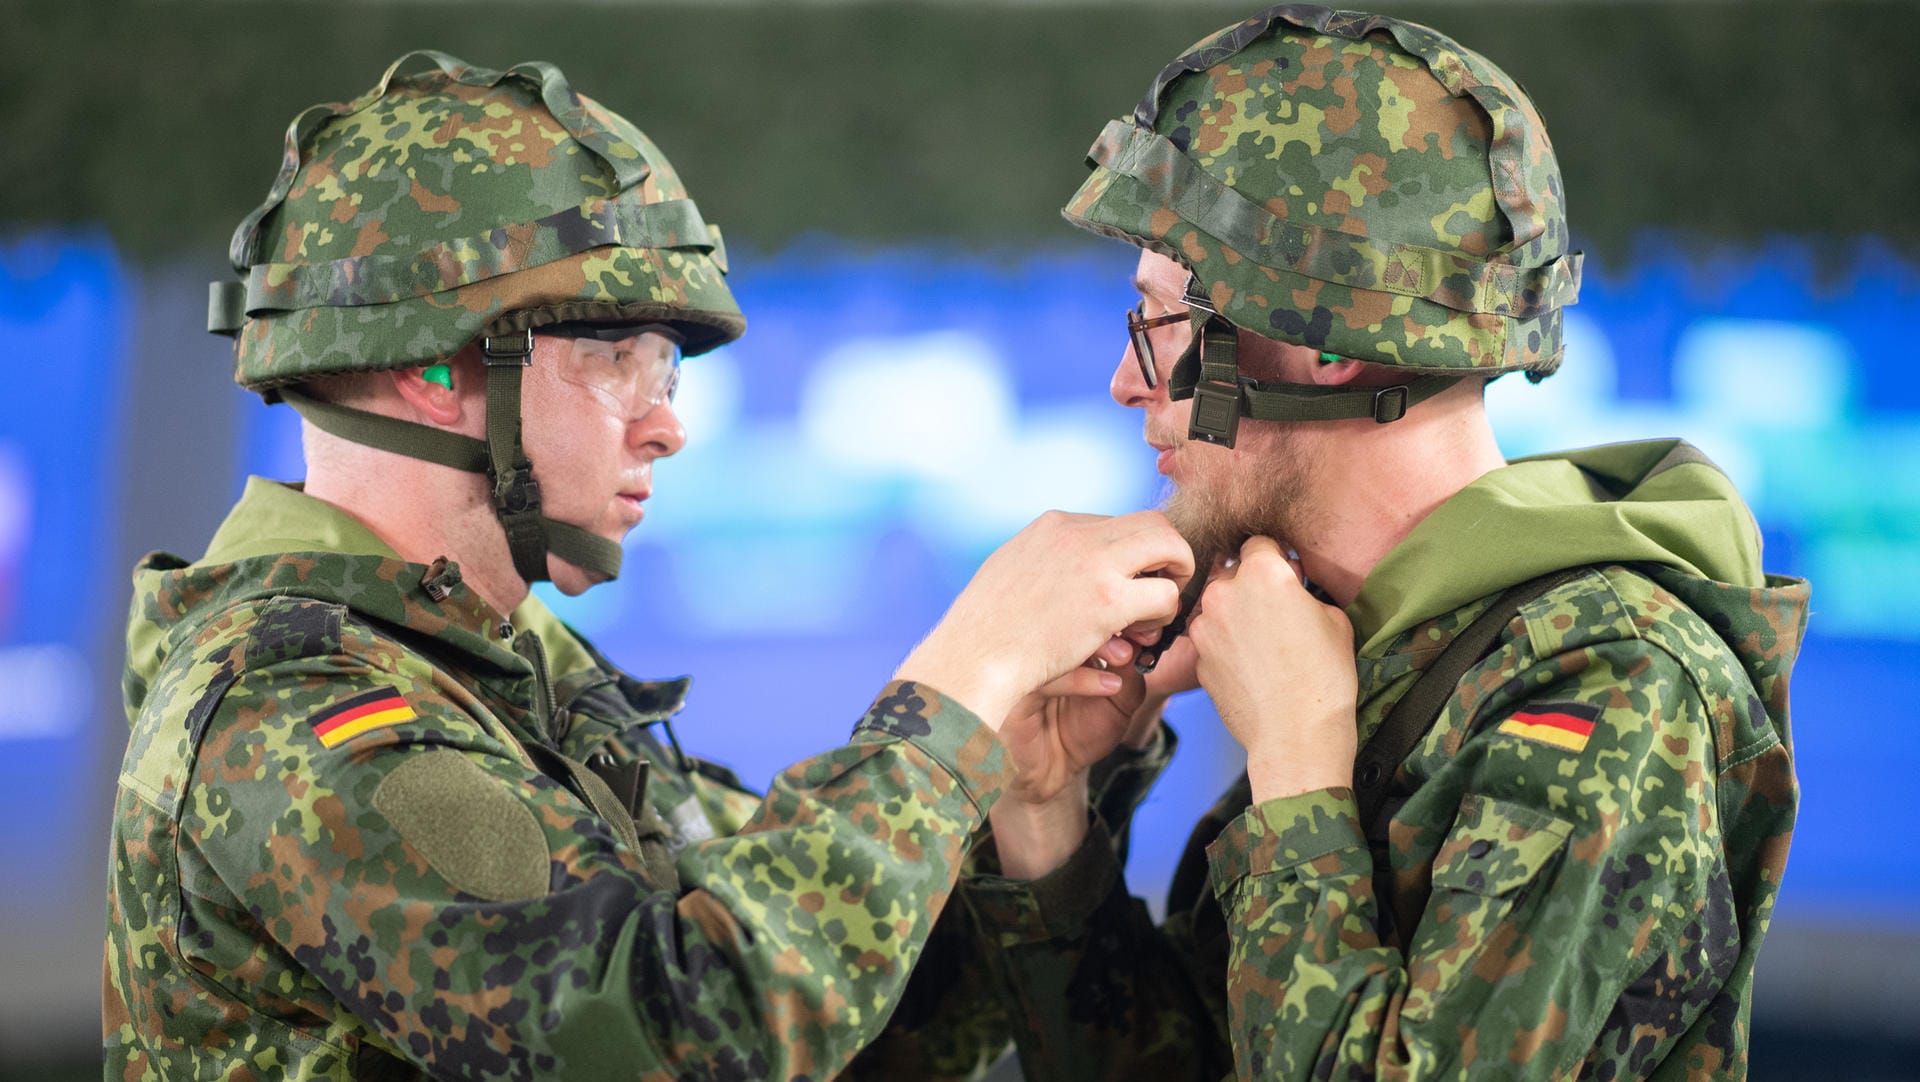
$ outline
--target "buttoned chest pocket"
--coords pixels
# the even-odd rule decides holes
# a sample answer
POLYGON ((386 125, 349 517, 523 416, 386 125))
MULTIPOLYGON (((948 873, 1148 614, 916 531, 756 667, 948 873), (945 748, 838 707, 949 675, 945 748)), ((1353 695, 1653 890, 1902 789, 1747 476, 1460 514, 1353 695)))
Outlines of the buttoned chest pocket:
POLYGON ((1429 900, 1408 949, 1409 993, 1402 1012, 1411 1019, 1430 1017, 1436 1003, 1459 996, 1479 1000, 1508 974, 1530 966, 1563 945, 1535 941, 1525 930, 1527 913, 1538 901, 1539 885, 1550 879, 1570 836, 1572 825, 1534 809, 1472 794, 1464 800, 1451 831, 1435 855, 1429 900))

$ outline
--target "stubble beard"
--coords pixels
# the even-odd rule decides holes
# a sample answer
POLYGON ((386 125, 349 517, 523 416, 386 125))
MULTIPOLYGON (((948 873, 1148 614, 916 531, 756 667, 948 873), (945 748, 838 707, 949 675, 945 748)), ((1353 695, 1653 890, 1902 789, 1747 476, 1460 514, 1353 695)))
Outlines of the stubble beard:
MULTIPOLYGON (((1236 556, 1245 540, 1258 534, 1276 539, 1283 549, 1291 549, 1291 540, 1299 535, 1308 465, 1297 442, 1275 432, 1270 446, 1258 449, 1243 446, 1242 459, 1233 469, 1218 468, 1186 484, 1174 484, 1160 507, 1192 549, 1202 568, 1219 556, 1236 556)), ((1227 454, 1224 449, 1196 446, 1185 454, 1227 454)))

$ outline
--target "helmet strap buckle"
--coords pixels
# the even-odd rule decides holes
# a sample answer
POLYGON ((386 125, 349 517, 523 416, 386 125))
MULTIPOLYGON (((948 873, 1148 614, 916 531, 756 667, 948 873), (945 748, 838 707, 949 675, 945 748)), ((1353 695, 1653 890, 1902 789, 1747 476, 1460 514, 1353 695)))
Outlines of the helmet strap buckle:
POLYGON ((502 473, 490 467, 488 472, 493 485, 493 503, 503 515, 522 515, 538 511, 541 506, 541 486, 533 476, 531 463, 524 460, 502 473))
POLYGON ((521 385, 524 369, 530 366, 533 342, 531 329, 481 337, 482 360, 487 372, 486 400, 487 474, 492 484, 492 499, 518 575, 528 583, 547 580, 548 529, 541 515, 542 493, 521 440, 521 385))
POLYGON ((530 367, 533 348, 533 335, 531 329, 508 334, 483 336, 481 342, 482 363, 489 367, 505 366, 530 367))
POLYGON ((1196 337, 1198 344, 1199 377, 1192 386, 1193 407, 1190 415, 1189 438, 1230 449, 1235 445, 1238 423, 1245 410, 1245 390, 1237 365, 1238 331, 1230 321, 1209 311, 1196 337))
POLYGON ((1410 404, 1408 387, 1404 385, 1395 385, 1382 388, 1374 394, 1372 402, 1372 417, 1377 424, 1386 424, 1398 420, 1406 415, 1410 404))
POLYGON ((1195 384, 1192 394, 1193 405, 1190 417, 1189 435, 1191 439, 1229 448, 1234 448, 1238 422, 1242 413, 1242 388, 1238 382, 1231 383, 1214 380, 1201 380, 1195 384))

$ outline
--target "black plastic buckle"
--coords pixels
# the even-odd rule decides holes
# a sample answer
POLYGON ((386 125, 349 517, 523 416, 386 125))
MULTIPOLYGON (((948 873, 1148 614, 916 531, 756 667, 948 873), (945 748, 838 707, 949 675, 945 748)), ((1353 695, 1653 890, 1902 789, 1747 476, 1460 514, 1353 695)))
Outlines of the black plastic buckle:
POLYGON ((435 558, 422 579, 421 585, 431 600, 438 602, 444 602, 462 581, 462 575, 458 566, 452 563, 445 556, 435 558))
POLYGON ((1409 407, 1409 394, 1408 389, 1404 384, 1382 388, 1373 395, 1372 411, 1373 419, 1380 424, 1390 423, 1405 416, 1409 407))
POLYGON ((493 483, 493 497, 496 508, 507 515, 519 515, 538 510, 541 504, 540 483, 533 478, 531 464, 523 464, 512 469, 504 479, 490 469, 489 473, 493 483))
POLYGON ((482 337, 482 362, 488 366, 530 366, 533 347, 533 334, 530 329, 512 334, 482 337))
POLYGON ((1242 388, 1240 384, 1213 380, 1202 380, 1195 384, 1193 390, 1193 406, 1190 417, 1189 438, 1228 448, 1234 448, 1238 422, 1242 414, 1242 388))

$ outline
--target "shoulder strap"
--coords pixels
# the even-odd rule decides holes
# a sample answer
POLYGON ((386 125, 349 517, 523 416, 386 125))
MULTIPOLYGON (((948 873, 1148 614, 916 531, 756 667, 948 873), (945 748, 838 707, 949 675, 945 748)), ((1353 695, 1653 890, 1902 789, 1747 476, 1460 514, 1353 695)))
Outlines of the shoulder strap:
POLYGON ((1355 797, 1361 822, 1371 838, 1384 805, 1388 787, 1399 765, 1432 728, 1463 676, 1485 658, 1502 632, 1525 605, 1562 584, 1586 573, 1590 569, 1583 566, 1555 571, 1504 590, 1471 624, 1458 633, 1397 703, 1359 753, 1355 765, 1355 797))

